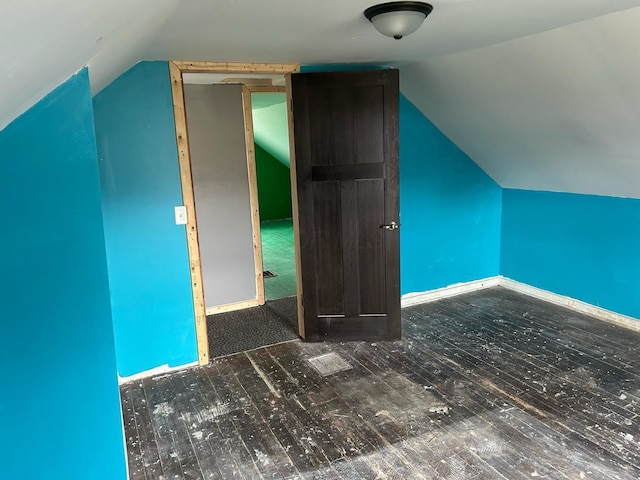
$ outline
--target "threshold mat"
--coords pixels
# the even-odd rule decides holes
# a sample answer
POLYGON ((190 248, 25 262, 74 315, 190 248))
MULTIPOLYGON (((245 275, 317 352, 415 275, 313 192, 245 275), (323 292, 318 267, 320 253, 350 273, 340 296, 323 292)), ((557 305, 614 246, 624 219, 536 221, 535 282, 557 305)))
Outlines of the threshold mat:
POLYGON ((287 341, 299 339, 297 324, 297 298, 293 296, 276 300, 271 300, 262 306, 207 316, 207 326, 210 358, 215 358, 287 341))

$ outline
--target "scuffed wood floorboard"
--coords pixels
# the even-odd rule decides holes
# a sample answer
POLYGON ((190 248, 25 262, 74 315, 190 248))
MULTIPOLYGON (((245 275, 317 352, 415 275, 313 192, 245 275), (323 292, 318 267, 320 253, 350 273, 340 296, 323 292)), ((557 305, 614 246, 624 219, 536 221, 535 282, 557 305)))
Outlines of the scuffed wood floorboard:
POLYGON ((622 480, 640 478, 640 356, 635 354, 640 334, 498 287, 403 309, 403 340, 398 342, 303 343, 289 342, 214 360, 210 365, 128 383, 120 389, 131 480, 210 479, 523 479, 528 478, 622 480), (307 360, 333 352, 341 356, 352 368, 322 377, 307 360))

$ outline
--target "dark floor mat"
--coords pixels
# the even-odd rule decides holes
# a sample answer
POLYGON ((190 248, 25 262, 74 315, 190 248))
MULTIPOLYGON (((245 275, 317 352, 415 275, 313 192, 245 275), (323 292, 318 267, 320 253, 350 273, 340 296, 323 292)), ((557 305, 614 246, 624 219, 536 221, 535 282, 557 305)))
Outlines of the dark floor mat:
POLYGON ((300 338, 297 332, 297 297, 288 297, 281 299, 268 301, 265 305, 257 307, 213 315, 207 317, 207 324, 210 358, 214 358, 300 338))
POLYGON ((267 301, 266 305, 281 319, 285 321, 291 330, 297 334, 298 330, 297 305, 297 297, 296 296, 267 301))

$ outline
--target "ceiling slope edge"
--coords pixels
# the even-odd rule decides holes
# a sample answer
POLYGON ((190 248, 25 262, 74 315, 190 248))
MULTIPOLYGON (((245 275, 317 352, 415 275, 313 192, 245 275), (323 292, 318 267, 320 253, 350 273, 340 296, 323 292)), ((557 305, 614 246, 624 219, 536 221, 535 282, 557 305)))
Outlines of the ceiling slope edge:
POLYGON ((88 65, 92 91, 97 92, 142 58, 148 44, 157 34, 158 30, 174 13, 181 0, 112 0, 108 2, 85 2, 77 0, 61 0, 50 2, 42 0, 37 2, 13 2, 17 5, 3 5, 0 17, 0 29, 3 33, 3 37, 12 39, 0 45, 0 57, 2 61, 2 91, 0 95, 0 130, 31 107, 73 74, 88 65))
POLYGON ((640 88, 640 67, 635 46, 640 43, 640 7, 607 15, 546 32, 483 48, 401 66, 401 88, 406 97, 450 139, 503 188, 585 194, 640 199, 640 88))

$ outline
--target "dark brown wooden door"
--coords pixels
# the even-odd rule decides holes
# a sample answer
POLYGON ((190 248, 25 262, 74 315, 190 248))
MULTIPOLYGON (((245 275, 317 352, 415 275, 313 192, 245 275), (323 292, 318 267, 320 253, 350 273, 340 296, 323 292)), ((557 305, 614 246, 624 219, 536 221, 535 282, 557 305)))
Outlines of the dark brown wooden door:
POLYGON ((399 245, 399 186, 399 82, 397 69, 370 71, 293 74, 292 79, 293 114, 299 221, 299 232, 304 329, 301 334, 307 341, 396 339, 400 338, 399 245))

